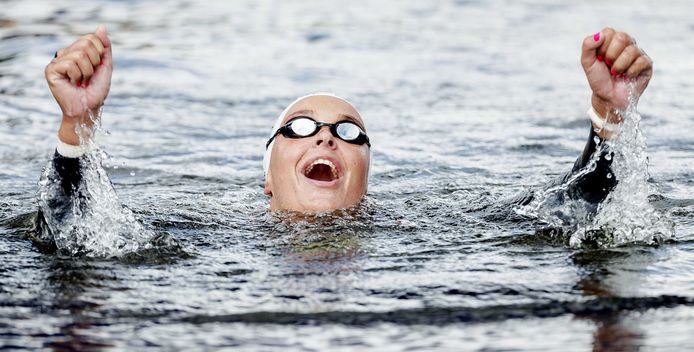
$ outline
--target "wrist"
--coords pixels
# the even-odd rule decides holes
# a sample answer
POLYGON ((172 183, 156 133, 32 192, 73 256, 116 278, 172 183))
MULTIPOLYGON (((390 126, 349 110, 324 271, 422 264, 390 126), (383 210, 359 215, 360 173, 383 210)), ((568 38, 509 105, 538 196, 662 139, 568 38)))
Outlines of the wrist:
POLYGON ((606 100, 601 98, 595 94, 593 94, 591 100, 592 106, 596 113, 604 118, 606 118, 608 123, 616 124, 621 123, 622 119, 620 111, 617 107, 610 103, 606 100))
POLYGON ((80 136, 77 129, 81 129, 83 134, 82 138, 91 138, 92 133, 93 122, 91 118, 70 117, 66 115, 63 115, 60 127, 59 126, 58 137, 61 142, 71 145, 80 145, 80 136))
POLYGON ((616 133, 620 123, 623 121, 620 111, 607 101, 594 94, 593 93, 591 100, 592 107, 588 113, 591 119, 592 127, 597 130, 598 135, 603 139, 607 139, 611 137, 616 133))

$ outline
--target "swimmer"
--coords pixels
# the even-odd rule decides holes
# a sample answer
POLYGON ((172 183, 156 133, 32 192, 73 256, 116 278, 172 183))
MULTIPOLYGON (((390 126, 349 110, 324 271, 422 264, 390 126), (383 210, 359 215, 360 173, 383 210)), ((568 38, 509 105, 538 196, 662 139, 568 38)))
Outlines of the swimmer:
MULTIPOLYGON (((359 203, 367 193, 371 146, 364 121, 355 107, 346 100, 330 94, 314 94, 297 99, 281 113, 270 133, 266 146, 264 161, 265 181, 264 193, 270 197, 270 211, 287 210, 305 212, 322 212, 351 207, 359 203)), ((62 111, 62 121, 58 133, 59 141, 53 163, 67 197, 72 195, 80 183, 79 161, 86 151, 76 131, 79 124, 84 123, 90 129, 93 122, 86 116, 97 115, 109 92, 113 67, 111 44, 104 27, 99 27, 95 32, 82 37, 68 47, 58 51, 44 71, 51 92, 62 111)), ((596 147, 595 136, 609 140, 621 120, 619 113, 628 103, 627 80, 636 82, 636 93, 640 96, 646 87, 652 74, 652 62, 628 34, 607 28, 586 38, 583 42, 581 62, 592 92, 590 115, 592 127, 586 147, 567 177, 586 166, 596 147)), ((574 194, 592 202, 603 200, 616 181, 608 176, 610 163, 602 159, 595 171, 589 173, 576 182, 574 194)))

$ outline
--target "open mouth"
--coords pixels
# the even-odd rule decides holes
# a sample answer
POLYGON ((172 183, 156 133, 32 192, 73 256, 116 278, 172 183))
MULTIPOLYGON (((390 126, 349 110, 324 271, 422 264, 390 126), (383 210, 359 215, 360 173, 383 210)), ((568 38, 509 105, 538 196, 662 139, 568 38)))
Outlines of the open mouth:
POLYGON ((322 159, 317 159, 307 166, 304 171, 304 175, 308 178, 313 180, 329 182, 338 179, 338 174, 337 169, 334 164, 330 160, 322 159))

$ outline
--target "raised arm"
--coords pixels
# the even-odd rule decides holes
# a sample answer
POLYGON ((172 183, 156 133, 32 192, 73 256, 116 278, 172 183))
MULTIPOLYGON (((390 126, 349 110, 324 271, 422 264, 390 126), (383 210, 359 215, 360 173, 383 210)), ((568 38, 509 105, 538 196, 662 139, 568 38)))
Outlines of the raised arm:
MULTIPOLYGON (((587 166, 597 149, 596 136, 603 140, 613 138, 615 133, 623 119, 621 114, 630 103, 630 93, 635 104, 647 86, 652 75, 652 61, 636 44, 630 35, 608 27, 583 39, 581 61, 587 80, 592 91, 591 108, 588 113, 591 120, 591 129, 587 143, 582 154, 577 160, 572 169, 561 182, 566 182, 587 166)), ((580 197, 592 203, 601 202, 613 188, 617 181, 611 170, 611 158, 606 158, 602 155, 595 163, 595 169, 575 178, 569 186, 569 194, 573 197, 580 197)), ((609 150, 602 150, 602 154, 609 154, 609 150)))
POLYGON ((99 27, 94 33, 83 36, 67 47, 57 51, 54 58, 45 69, 45 76, 50 90, 61 110, 62 119, 58 134, 58 145, 53 159, 56 181, 60 183, 66 197, 70 197, 81 181, 80 158, 85 152, 85 146, 80 144, 88 143, 91 137, 94 119, 99 117, 99 110, 109 93, 112 71, 112 57, 111 44, 104 27, 99 27))
POLYGON ((563 176, 546 185, 539 198, 537 192, 526 192, 510 200, 514 204, 527 205, 533 202, 560 204, 564 202, 566 197, 573 199, 581 199, 593 204, 597 204, 604 200, 618 181, 611 170, 612 158, 606 156, 611 153, 609 148, 599 148, 603 141, 614 138, 622 120, 621 112, 630 105, 630 86, 633 86, 633 99, 635 104, 646 88, 652 75, 652 61, 636 44, 630 35, 624 32, 620 32, 608 27, 597 33, 587 36, 582 43, 581 63, 592 93, 591 106, 588 112, 591 122, 588 139, 583 151, 574 164, 573 168, 563 176), (587 169, 593 159, 596 167, 587 169), (602 153, 597 158, 596 152, 602 153), (559 192, 551 192, 554 188, 559 192))
POLYGON ((52 160, 44 172, 40 184, 38 204, 37 231, 39 242, 52 245, 57 235, 66 238, 74 237, 75 227, 81 222, 77 220, 90 206, 90 195, 85 184, 83 171, 86 166, 94 169, 101 165, 93 165, 85 154, 91 141, 94 121, 99 117, 99 111, 109 91, 112 71, 111 44, 104 27, 99 27, 94 33, 83 36, 68 47, 58 50, 54 58, 45 69, 45 76, 50 89, 61 110, 62 120, 58 134, 58 144, 52 160))

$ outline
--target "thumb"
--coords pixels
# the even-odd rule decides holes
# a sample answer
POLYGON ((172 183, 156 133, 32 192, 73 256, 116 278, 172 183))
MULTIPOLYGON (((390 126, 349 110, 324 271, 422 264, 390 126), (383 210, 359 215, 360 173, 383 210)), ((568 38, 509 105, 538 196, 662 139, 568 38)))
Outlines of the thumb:
POLYGON ((581 63, 585 71, 587 71, 594 64, 597 59, 597 49, 601 46, 604 41, 604 36, 602 32, 598 32, 594 34, 587 36, 583 41, 582 48, 581 63))
POLYGON ((101 25, 99 26, 98 26, 95 32, 95 34, 101 41, 104 47, 105 48, 109 48, 111 45, 110 39, 108 37, 106 27, 102 25, 101 25))

